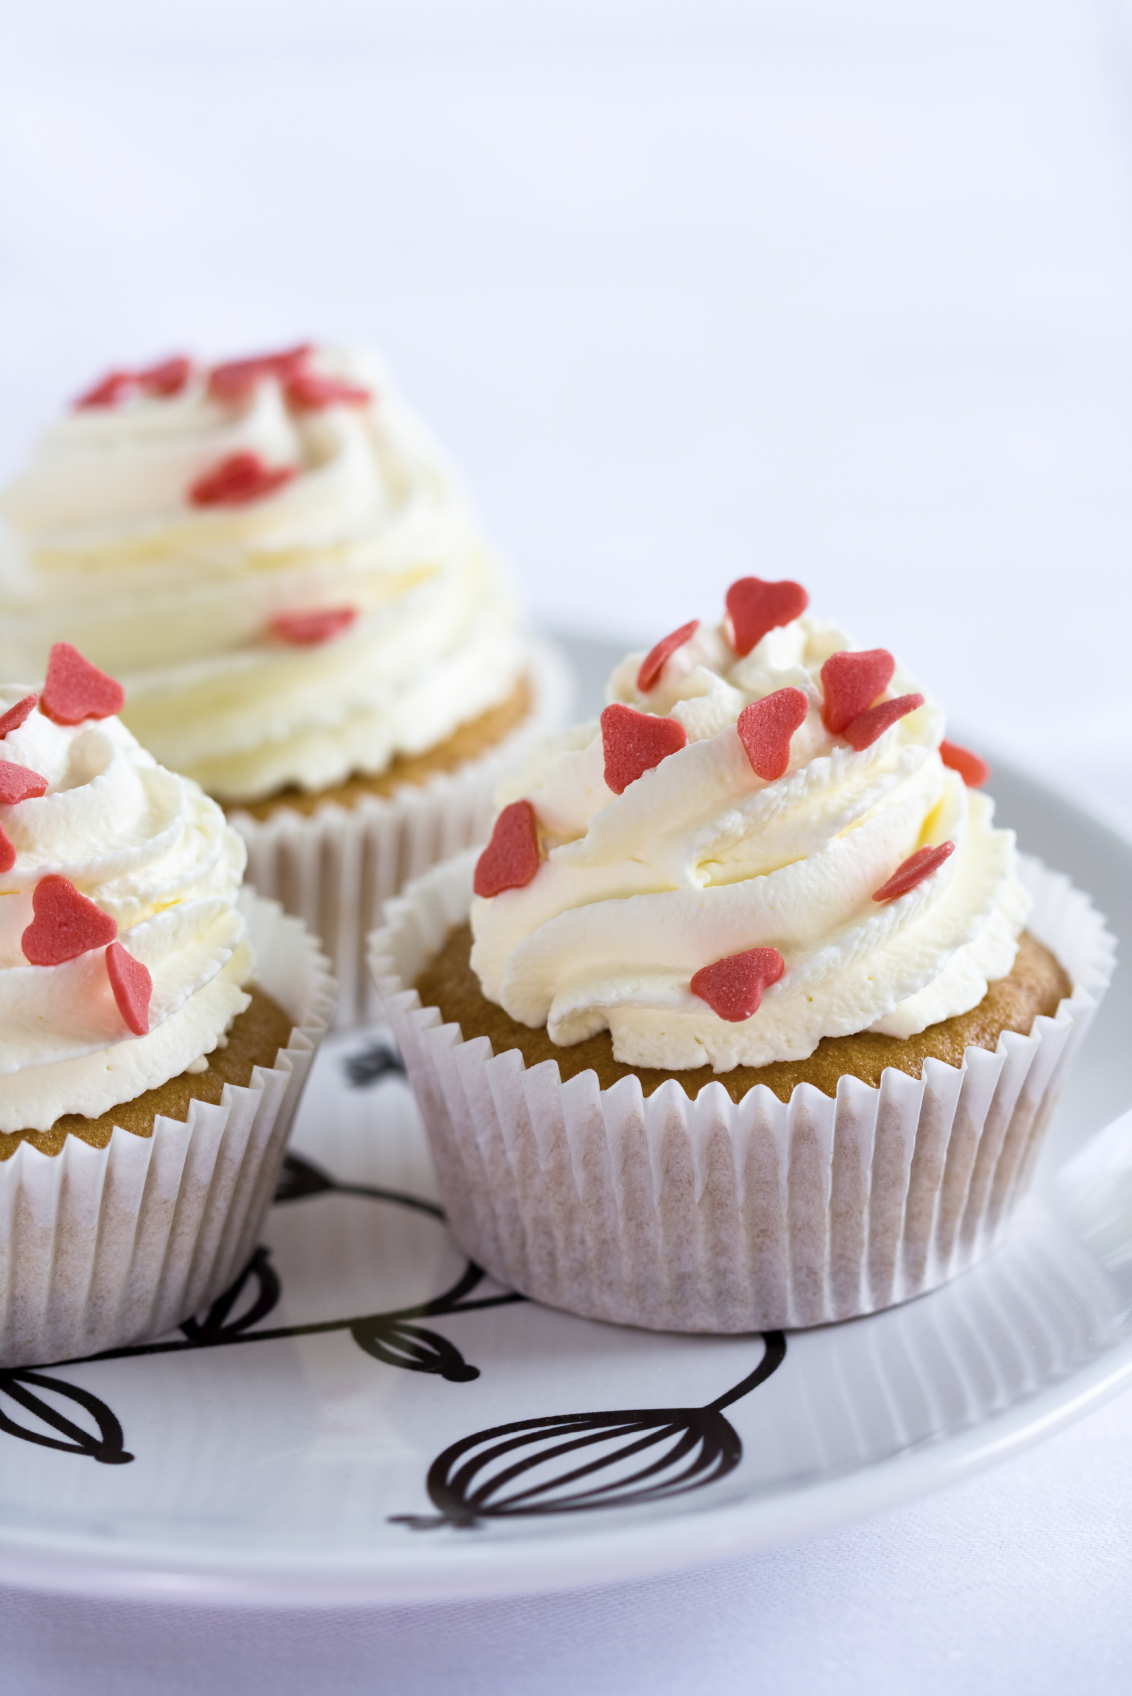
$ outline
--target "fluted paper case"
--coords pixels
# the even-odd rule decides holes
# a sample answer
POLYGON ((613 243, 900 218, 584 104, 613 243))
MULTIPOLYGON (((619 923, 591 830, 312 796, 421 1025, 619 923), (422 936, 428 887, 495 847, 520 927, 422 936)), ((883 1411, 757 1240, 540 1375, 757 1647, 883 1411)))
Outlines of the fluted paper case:
POLYGON ((365 959, 366 937, 380 919, 384 902, 411 879, 468 846, 485 840, 495 811, 494 788, 509 766, 520 761, 536 738, 560 727, 567 717, 573 687, 568 667, 556 648, 537 641, 530 646, 529 673, 535 694, 531 715, 494 748, 451 772, 436 773, 423 783, 405 785, 392 796, 365 795, 349 808, 333 802, 322 803, 310 816, 284 806, 263 821, 235 808, 229 821, 244 839, 248 851, 247 878, 261 893, 278 899, 287 911, 300 916, 323 941, 339 984, 336 1022, 344 1027, 370 1016, 377 1006, 365 959))
POLYGON ((86 1355, 153 1337, 203 1310, 228 1287, 249 1258, 274 1191, 290 1126, 311 1063, 334 1010, 334 985, 317 942, 299 921, 245 887, 239 898, 257 956, 256 981, 294 1021, 289 1040, 270 1067, 256 1066, 246 1088, 226 1083, 220 1104, 193 1099, 185 1122, 159 1115, 148 1138, 115 1126, 107 1147, 96 1148, 71 1135, 53 1157, 24 1141, 0 1167, 0 1366, 32 1366, 86 1355))
POLYGON ((657 1329, 727 1333, 818 1324, 884 1309, 931 1289, 977 1261, 999 1241, 1031 1175, 1042 1135, 1114 965, 1114 941, 1087 897, 1035 860, 1023 858, 1023 877, 1035 901, 1028 928, 1059 958, 1074 987, 1052 1017, 1037 1017, 1030 1034, 1003 1033, 994 1052, 969 1046, 960 1068, 929 1058, 920 1081, 888 1068, 878 1089, 843 1075, 834 1100, 808 1083, 796 1086, 787 1104, 759 1084, 735 1104, 720 1083, 708 1083, 692 1101, 678 1082, 666 1081, 647 1098, 635 1076, 602 1090, 592 1070, 563 1083, 555 1060, 527 1068, 517 1049, 495 1055, 488 1037, 466 1039, 410 986, 470 906, 475 854, 463 854, 423 876, 386 907, 386 925, 371 937, 371 969, 421 1107, 451 1228, 464 1250, 498 1280, 537 1300, 589 1317, 657 1329))

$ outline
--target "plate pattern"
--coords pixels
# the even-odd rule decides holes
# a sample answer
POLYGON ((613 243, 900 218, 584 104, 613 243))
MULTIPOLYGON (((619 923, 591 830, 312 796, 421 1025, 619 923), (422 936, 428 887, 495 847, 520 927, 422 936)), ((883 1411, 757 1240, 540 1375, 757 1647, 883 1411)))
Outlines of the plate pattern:
MULTIPOLYGON (((763 1384, 786 1358, 786 1338, 780 1330, 762 1338, 757 1364, 735 1385, 704 1406, 618 1409, 567 1413, 499 1424, 451 1443, 428 1469, 427 1490, 437 1514, 389 1514, 390 1522, 418 1531, 447 1525, 468 1530, 494 1520, 584 1512, 658 1502, 714 1483, 736 1469, 743 1456, 742 1440, 724 1411, 763 1384)), ((517 1291, 477 1295, 486 1273, 470 1258, 457 1279, 437 1296, 411 1306, 289 1325, 265 1325, 279 1303, 283 1289, 268 1246, 260 1244, 239 1276, 200 1319, 188 1319, 173 1338, 111 1349, 50 1368, 0 1370, 0 1430, 9 1437, 111 1466, 132 1462, 121 1422, 105 1400, 58 1375, 69 1365, 195 1352, 345 1330, 362 1351, 386 1365, 463 1384, 481 1376, 452 1340, 419 1321, 526 1301, 517 1291)), ((370 1199, 443 1219, 442 1208, 428 1198, 373 1185, 338 1181, 313 1162, 293 1153, 286 1156, 275 1198, 276 1207, 334 1193, 370 1199)), ((404 1068, 392 1045, 377 1039, 345 1057, 342 1070, 355 1090, 404 1074, 404 1068)))

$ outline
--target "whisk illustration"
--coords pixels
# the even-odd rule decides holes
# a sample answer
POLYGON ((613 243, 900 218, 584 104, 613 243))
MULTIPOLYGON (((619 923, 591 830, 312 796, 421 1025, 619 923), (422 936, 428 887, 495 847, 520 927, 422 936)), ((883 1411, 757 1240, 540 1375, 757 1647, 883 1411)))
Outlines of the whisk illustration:
MULTIPOLYGON (((414 1531, 447 1526, 465 1530, 503 1521, 643 1505, 704 1488, 731 1473, 742 1461, 742 1440, 724 1412, 770 1378, 785 1358, 786 1340, 781 1332, 766 1333, 759 1361, 741 1381, 704 1406, 574 1412, 501 1424, 452 1442, 430 1465, 425 1486, 436 1513, 391 1515, 391 1521, 414 1531)), ((102 1465, 121 1466, 135 1460, 117 1415, 93 1391, 59 1376, 65 1366, 155 1355, 190 1357, 211 1349, 262 1344, 321 1333, 347 1332, 361 1351, 387 1366, 459 1386, 482 1376, 453 1340, 425 1321, 524 1302, 515 1291, 483 1292, 486 1272, 468 1260, 450 1287, 411 1306, 329 1317, 300 1324, 266 1325, 283 1293, 268 1247, 259 1246, 234 1284, 201 1317, 187 1320, 166 1339, 120 1347, 49 1368, 0 1368, 0 1434, 49 1450, 85 1457, 102 1465)), ((318 1196, 348 1196, 409 1210, 444 1225, 444 1213, 434 1201, 399 1190, 340 1180, 292 1152, 286 1158, 275 1197, 278 1205, 300 1204, 318 1196)), ((398 1056, 378 1041, 347 1059, 345 1069, 351 1088, 366 1089, 403 1070, 398 1056)))
POLYGON ((723 1412, 765 1382, 786 1358, 786 1339, 781 1330, 765 1334, 762 1359, 744 1379, 709 1404, 698 1407, 612 1410, 547 1416, 499 1425, 452 1443, 432 1464, 425 1483, 437 1515, 391 1515, 391 1521, 419 1531, 447 1526, 469 1530, 493 1521, 635 1506, 667 1499, 718 1481, 736 1468, 742 1457, 742 1439, 723 1412))

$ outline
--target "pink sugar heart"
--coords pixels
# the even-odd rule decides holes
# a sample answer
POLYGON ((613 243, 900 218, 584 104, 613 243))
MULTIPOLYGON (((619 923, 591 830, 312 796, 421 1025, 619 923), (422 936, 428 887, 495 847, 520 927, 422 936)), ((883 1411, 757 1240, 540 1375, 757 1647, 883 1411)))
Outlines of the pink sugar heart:
POLYGON ((9 871, 15 863, 17 856, 15 847, 1 825, 0 828, 0 873, 9 871))
POLYGON ((953 854, 955 846, 953 842, 948 841, 940 845, 921 849, 905 860, 888 880, 873 894, 872 899, 877 902, 885 902, 896 899, 912 890, 935 872, 953 854))
POLYGON ((138 386, 148 395, 154 398, 169 398, 181 392, 188 382, 192 372, 192 361, 186 356, 173 356, 145 369, 135 372, 135 379, 138 386))
POLYGON ((88 718, 104 718, 119 712, 125 700, 125 692, 119 683, 86 660, 74 646, 66 642, 57 642, 51 648, 46 678, 40 698, 40 710, 55 722, 67 725, 77 724, 88 718))
POLYGON ((474 892, 477 896, 492 897, 508 889, 524 887, 536 876, 540 862, 537 829, 537 817, 531 801, 523 799, 504 807, 496 820, 490 841, 478 859, 474 875, 474 892))
POLYGON ((892 725, 924 704, 924 696, 915 693, 880 702, 869 708, 848 724, 841 733, 856 750, 860 751, 871 745, 892 725))
POLYGON ((687 734, 682 724, 676 719, 640 712, 622 703, 616 703, 604 708, 600 720, 605 760, 604 767, 605 782, 612 792, 619 795, 632 783, 667 757, 683 748, 687 742, 687 734))
POLYGON ((270 377, 285 381, 300 374, 312 350, 311 344, 303 344, 293 348, 223 363, 213 368, 209 376, 209 391, 213 398, 229 403, 236 403, 247 398, 260 380, 270 377))
POLYGON ((10 761, 0 761, 0 804, 17 804, 28 799, 42 797, 48 786, 48 780, 29 768, 10 761))
POLYGON ((957 771, 967 787, 979 787, 987 781, 990 775, 990 767, 982 757, 973 752, 944 739, 940 744, 939 751, 943 764, 950 769, 957 771))
POLYGON ((353 625, 359 615, 357 607, 347 607, 285 611, 275 614, 270 621, 270 631, 277 638, 292 645, 304 646, 321 644, 342 633, 353 625))
POLYGON ((642 693, 649 693, 655 686, 668 660, 677 649, 689 641, 699 627, 699 619, 693 619, 659 641, 650 651, 639 668, 637 679, 637 689, 642 693))
POLYGON ((766 581, 756 577, 745 577, 731 584, 726 593, 725 602, 732 629, 732 645, 740 658, 749 653, 770 630, 788 624, 801 615, 809 603, 808 593, 801 585, 791 580, 766 581))
POLYGON ((38 702, 38 694, 32 693, 24 697, 0 717, 0 739, 4 738, 9 732, 19 727, 27 718, 38 702))
POLYGON ((187 383, 192 371, 192 363, 186 356, 176 356, 144 369, 134 371, 122 369, 113 371, 75 401, 75 409, 111 408, 140 391, 154 398, 168 398, 180 392, 187 383))
POLYGON ((823 719, 827 729, 834 734, 841 734, 849 724, 871 706, 887 687, 895 670, 895 660, 886 649, 862 651, 840 651, 830 656, 821 667, 821 679, 824 696, 823 719))
POLYGON ((227 456, 190 486, 187 497, 190 504, 202 508, 217 507, 228 508, 248 505, 274 494, 294 480, 299 473, 295 465, 268 467, 257 453, 245 451, 227 456))
POLYGON ((77 398, 73 403, 75 410, 110 408, 116 406, 133 390, 135 382, 133 374, 126 370, 113 370, 77 398))
POLYGON ((775 781, 784 775, 789 766, 791 738, 807 717, 808 702, 804 691, 794 687, 785 687, 745 707, 740 714, 737 723, 737 730, 755 774, 767 781, 775 781))
POLYGON ((323 376, 309 371, 301 371, 285 383, 286 404, 298 411, 318 411, 333 405, 366 405, 373 398, 370 390, 336 378, 323 376))
POLYGON ((56 965, 113 941, 117 932, 117 922, 79 892, 70 880, 59 874, 49 874, 40 880, 33 892, 33 923, 22 932, 22 947, 26 958, 34 965, 56 965))
POLYGON ((149 1030, 149 1011, 152 992, 152 977, 144 964, 134 958, 116 939, 108 945, 105 956, 108 976, 117 1006, 127 1027, 138 1036, 145 1036, 149 1030))
POLYGON ((739 1022, 750 1018, 760 1007, 764 991, 782 977, 785 967, 783 957, 775 948, 755 948, 726 957, 698 970, 691 979, 690 986, 692 993, 705 1001, 720 1018, 728 1022, 739 1022))

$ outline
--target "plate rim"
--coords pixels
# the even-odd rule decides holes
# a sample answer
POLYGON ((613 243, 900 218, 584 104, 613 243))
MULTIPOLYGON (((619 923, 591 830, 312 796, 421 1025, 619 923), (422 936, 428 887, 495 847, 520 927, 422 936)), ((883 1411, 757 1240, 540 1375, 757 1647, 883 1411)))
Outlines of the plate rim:
POLYGON ((691 1508, 662 1521, 656 1518, 538 1538, 377 1548, 300 1564, 292 1555, 274 1562, 261 1551, 232 1557, 215 1550, 197 1560, 156 1543, 108 1545, 90 1537, 0 1528, 0 1584, 16 1589, 109 1599, 318 1610, 462 1601, 597 1587, 723 1562, 840 1527, 949 1487, 1050 1437, 1116 1396, 1132 1378, 1132 1332, 1053 1386, 941 1442, 919 1442, 884 1459, 808 1485, 691 1508), (658 1536, 659 1528, 679 1528, 679 1537, 658 1536))

